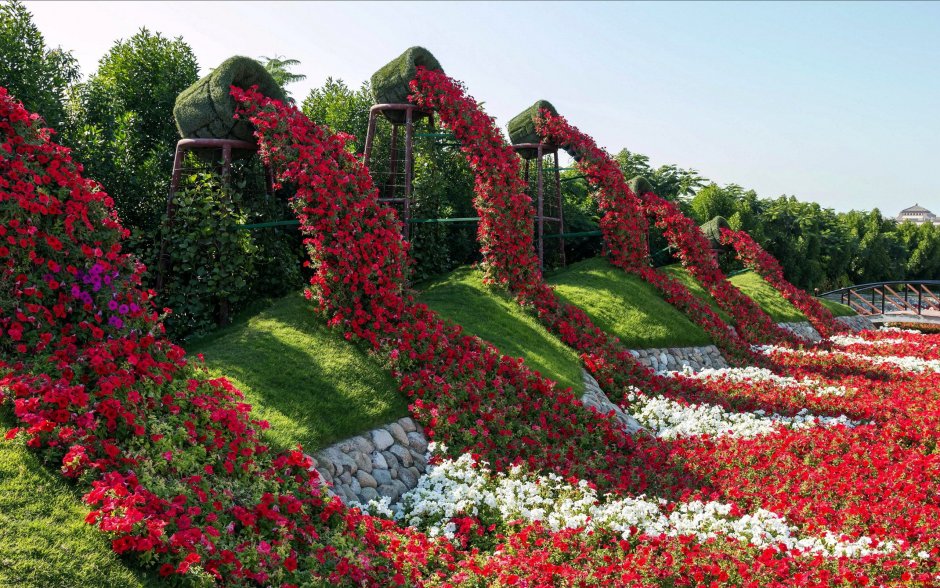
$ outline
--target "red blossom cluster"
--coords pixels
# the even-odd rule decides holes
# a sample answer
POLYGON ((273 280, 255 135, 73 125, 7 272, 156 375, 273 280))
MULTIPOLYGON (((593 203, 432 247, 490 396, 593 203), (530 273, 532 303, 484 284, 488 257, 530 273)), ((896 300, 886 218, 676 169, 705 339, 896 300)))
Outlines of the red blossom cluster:
POLYGON ((738 259, 748 268, 756 272, 787 299, 792 304, 806 316, 817 331, 824 337, 848 331, 847 327, 835 320, 831 312, 804 291, 795 287, 784 277, 782 268, 777 260, 769 254, 744 231, 733 231, 722 227, 721 232, 721 242, 734 248, 738 259))

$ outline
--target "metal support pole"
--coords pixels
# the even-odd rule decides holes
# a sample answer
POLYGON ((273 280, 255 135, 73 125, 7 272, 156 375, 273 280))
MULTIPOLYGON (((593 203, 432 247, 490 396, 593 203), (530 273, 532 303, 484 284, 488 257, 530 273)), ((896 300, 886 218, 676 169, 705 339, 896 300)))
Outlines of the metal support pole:
POLYGON ((406 109, 405 138, 405 178, 403 210, 403 233, 406 240, 409 238, 410 228, 409 222, 410 216, 410 201, 412 193, 413 173, 413 143, 414 131, 413 108, 406 109))
MULTIPOLYGON (((558 201, 559 234, 564 235, 565 231, 564 222, 563 199, 561 187, 559 164, 558 150, 556 147, 553 153, 555 184, 556 194, 558 201)), ((565 240, 563 236, 559 238, 559 246, 560 262, 562 267, 566 266, 565 245, 565 240)))
POLYGON ((364 147, 363 162, 365 166, 369 165, 374 142, 378 112, 374 110, 370 110, 369 120, 367 130, 365 146, 364 147))
POLYGON ((537 230, 539 266, 540 270, 544 270, 544 209, 543 186, 543 147, 539 144, 537 156, 537 230))
POLYGON ((386 191, 384 194, 380 193, 380 197, 385 198, 396 198, 396 193, 397 181, 396 176, 398 172, 398 164, 397 157, 399 125, 393 124, 390 145, 389 168, 389 173, 386 191))

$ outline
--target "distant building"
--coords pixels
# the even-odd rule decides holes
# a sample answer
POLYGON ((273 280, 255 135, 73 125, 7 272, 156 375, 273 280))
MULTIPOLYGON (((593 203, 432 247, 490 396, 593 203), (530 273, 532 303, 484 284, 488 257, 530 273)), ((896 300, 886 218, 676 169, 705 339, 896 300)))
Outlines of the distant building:
POLYGON ((913 206, 902 210, 896 218, 898 222, 910 221, 918 225, 928 222, 940 227, 940 218, 929 210, 916 204, 913 206))

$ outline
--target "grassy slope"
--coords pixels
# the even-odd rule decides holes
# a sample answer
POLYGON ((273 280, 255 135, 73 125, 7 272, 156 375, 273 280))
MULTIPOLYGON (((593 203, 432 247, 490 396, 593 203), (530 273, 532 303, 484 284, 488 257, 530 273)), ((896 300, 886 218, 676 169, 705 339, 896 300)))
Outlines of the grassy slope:
POLYGON ((615 267, 602 258, 595 258, 573 264, 548 279, 562 298, 584 310, 601 329, 620 338, 630 348, 674 347, 704 345, 712 342, 704 331, 663 300, 653 287, 615 267))
MULTIPOLYGON (((748 271, 730 278, 730 282, 755 301, 777 322, 795 322, 807 320, 805 316, 756 273, 748 271)), ((729 316, 718 308, 717 304, 714 300, 705 290, 684 268, 677 264, 664 267, 659 270, 685 283, 695 293, 712 306, 726 321, 731 320, 729 316)), ((856 314, 851 309, 843 305, 826 300, 820 300, 824 305, 832 311, 835 316, 848 316, 856 314)))
POLYGON ((583 391, 580 363, 577 355, 552 335, 533 318, 525 313, 514 301, 483 286, 480 271, 462 268, 425 285, 419 299, 444 318, 461 325, 466 334, 475 335, 492 344, 505 355, 524 358, 526 365, 564 387, 572 387, 577 394, 583 391))
POLYGON ((308 302, 298 293, 276 301, 267 309, 188 346, 190 354, 203 353, 211 374, 227 376, 253 406, 253 414, 270 422, 271 428, 265 432, 270 442, 281 447, 292 447, 299 443, 311 451, 407 415, 407 400, 400 394, 393 378, 376 360, 326 327, 313 313, 308 302))
POLYGON ((113 552, 105 536, 83 521, 89 510, 82 504, 78 495, 58 474, 41 466, 36 456, 16 441, 0 441, 0 586, 35 587, 95 587, 118 586, 127 587, 158 586, 155 574, 151 576, 126 564, 113 552))

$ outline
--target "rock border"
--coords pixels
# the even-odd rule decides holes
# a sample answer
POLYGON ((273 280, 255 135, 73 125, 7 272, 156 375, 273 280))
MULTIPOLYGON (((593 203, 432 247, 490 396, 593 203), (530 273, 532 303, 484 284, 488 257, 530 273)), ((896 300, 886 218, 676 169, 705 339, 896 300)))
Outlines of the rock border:
POLYGON ((729 367, 727 361, 715 345, 708 346, 669 348, 655 348, 630 350, 640 363, 658 373, 669 371, 682 371, 686 366, 696 372, 706 369, 720 369, 729 367))
POLYGON ((347 504, 356 503, 364 504, 379 497, 389 497, 394 504, 405 492, 416 487, 420 478, 427 470, 426 456, 428 441, 421 427, 411 417, 404 417, 395 422, 339 442, 314 454, 314 466, 323 479, 332 486, 331 491, 347 504))

